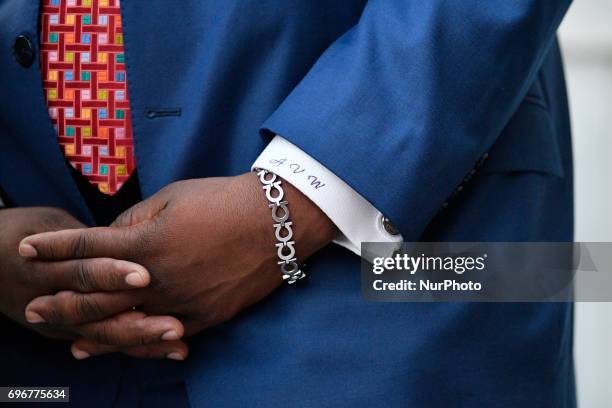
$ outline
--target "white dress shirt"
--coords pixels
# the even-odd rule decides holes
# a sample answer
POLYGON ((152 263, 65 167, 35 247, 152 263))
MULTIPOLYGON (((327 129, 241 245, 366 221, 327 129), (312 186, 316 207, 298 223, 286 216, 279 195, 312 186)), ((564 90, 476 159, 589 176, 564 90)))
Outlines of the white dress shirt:
POLYGON ((319 207, 337 227, 342 234, 333 241, 361 256, 361 242, 396 242, 398 247, 403 238, 375 207, 345 182, 302 150, 277 134, 263 151, 253 164, 251 168, 261 168, 277 174, 299 190, 319 207))

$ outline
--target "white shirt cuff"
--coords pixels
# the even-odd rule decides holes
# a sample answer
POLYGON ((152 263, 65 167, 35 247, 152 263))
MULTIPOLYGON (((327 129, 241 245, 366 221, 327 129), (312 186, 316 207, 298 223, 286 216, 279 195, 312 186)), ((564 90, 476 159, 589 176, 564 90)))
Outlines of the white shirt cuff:
POLYGON ((273 172, 293 185, 318 206, 340 230, 341 234, 334 242, 361 256, 361 242, 389 242, 398 244, 390 246, 390 254, 376 254, 380 256, 390 256, 393 251, 399 247, 403 237, 399 234, 393 235, 386 230, 383 221, 384 217, 382 213, 345 182, 298 147, 280 136, 275 136, 253 164, 251 168, 260 168, 273 172))

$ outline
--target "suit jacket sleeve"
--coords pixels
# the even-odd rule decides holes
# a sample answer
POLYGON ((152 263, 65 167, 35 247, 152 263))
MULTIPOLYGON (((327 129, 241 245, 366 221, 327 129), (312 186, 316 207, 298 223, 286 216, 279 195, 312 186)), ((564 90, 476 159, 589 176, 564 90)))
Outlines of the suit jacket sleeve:
POLYGON ((446 199, 494 142, 524 97, 538 70, 570 1, 516 0, 433 0, 429 1, 391 0, 369 0, 358 23, 330 46, 303 79, 262 126, 262 135, 280 134, 321 163, 351 186, 391 220, 399 229, 406 240, 417 240, 446 199))

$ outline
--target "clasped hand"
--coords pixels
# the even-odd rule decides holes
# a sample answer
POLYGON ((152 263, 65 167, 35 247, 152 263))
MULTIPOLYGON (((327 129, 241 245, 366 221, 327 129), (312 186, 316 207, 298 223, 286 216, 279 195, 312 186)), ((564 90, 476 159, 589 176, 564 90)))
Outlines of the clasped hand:
MULTIPOLYGON (((61 291, 36 297, 26 306, 25 315, 29 323, 58 331, 76 327, 94 327, 99 329, 93 333, 77 332, 71 351, 78 358, 118 351, 138 357, 185 358, 188 350, 186 344, 180 339, 232 318, 242 310, 266 297, 283 282, 277 264, 271 214, 256 176, 248 173, 234 177, 197 179, 173 183, 125 212, 109 227, 67 229, 36 234, 24 238, 19 244, 19 252, 26 261, 35 264, 60 264, 79 262, 78 285, 70 285, 68 281, 61 291), (132 276, 138 287, 130 286, 126 280, 130 270, 139 273, 132 276)), ((297 254, 304 260, 332 240, 336 233, 334 225, 314 204, 287 183, 285 188, 292 211, 297 254)))

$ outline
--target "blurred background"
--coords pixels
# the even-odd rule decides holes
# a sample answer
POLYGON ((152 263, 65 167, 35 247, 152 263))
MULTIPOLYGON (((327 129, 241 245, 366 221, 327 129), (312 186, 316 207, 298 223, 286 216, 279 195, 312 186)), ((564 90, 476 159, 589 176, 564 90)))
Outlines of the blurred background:
MULTIPOLYGON (((584 242, 601 241, 612 241, 612 0, 575 0, 560 28, 560 36, 565 62, 574 139, 575 191, 575 240, 584 242)), ((584 408, 612 407, 612 303, 577 303, 575 317, 575 356, 579 407, 584 408)))

